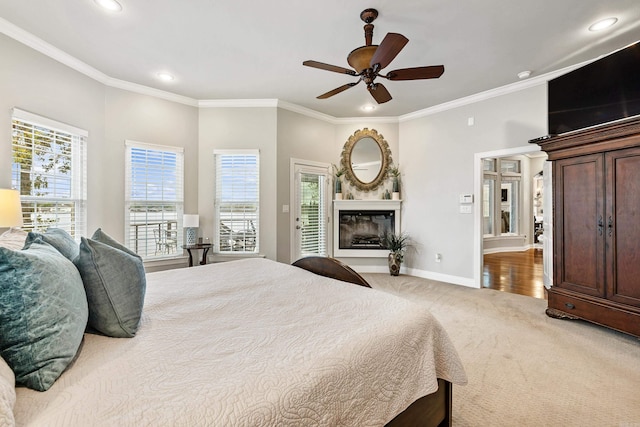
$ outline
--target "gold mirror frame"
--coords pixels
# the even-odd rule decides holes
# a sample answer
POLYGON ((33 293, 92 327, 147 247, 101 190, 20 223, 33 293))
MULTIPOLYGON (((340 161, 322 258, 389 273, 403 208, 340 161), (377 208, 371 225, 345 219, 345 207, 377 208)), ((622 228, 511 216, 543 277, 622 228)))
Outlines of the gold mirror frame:
POLYGON ((360 191, 372 191, 381 186, 387 177, 389 165, 391 164, 391 152, 388 144, 382 135, 381 135, 374 129, 363 128, 362 130, 357 130, 347 141, 344 146, 341 156, 341 166, 345 171, 345 175, 348 181, 360 191), (377 144, 380 150, 381 156, 381 167, 376 177, 370 182, 366 183, 357 178, 351 166, 353 162, 351 158, 354 146, 362 139, 367 137, 372 138, 377 144))

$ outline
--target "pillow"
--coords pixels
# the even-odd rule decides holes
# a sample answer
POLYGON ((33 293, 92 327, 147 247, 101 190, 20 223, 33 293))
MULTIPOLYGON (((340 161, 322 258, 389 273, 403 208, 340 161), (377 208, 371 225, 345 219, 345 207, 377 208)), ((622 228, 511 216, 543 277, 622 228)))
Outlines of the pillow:
POLYGON ((122 338, 134 336, 138 329, 142 312, 146 287, 146 278, 142 259, 132 251, 126 248, 98 229, 91 239, 81 238, 79 255, 74 262, 80 273, 86 291, 89 308, 89 326, 104 335, 122 338))
POLYGON ((25 248, 28 248, 29 246, 35 239, 40 238, 45 242, 51 245, 55 248, 68 259, 72 261, 77 257, 79 252, 78 245, 71 235, 62 229, 56 228, 49 228, 45 233, 33 232, 29 232, 25 244, 25 248))
POLYGON ((22 250, 25 244, 27 236, 27 232, 17 228, 12 228, 0 235, 0 247, 3 247, 14 250, 22 250))
POLYGON ((73 360, 81 343, 87 322, 88 312, 86 296, 79 273, 72 263, 59 253, 55 248, 38 238, 32 241, 29 248, 21 251, 14 251, 0 247, 0 355, 9 364, 15 375, 16 383, 40 391, 44 391, 51 387, 55 381, 73 360))
POLYGON ((11 426, 15 425, 15 421, 13 413, 13 408, 16 400, 15 385, 15 377, 13 372, 3 359, 0 356, 0 426, 11 426))

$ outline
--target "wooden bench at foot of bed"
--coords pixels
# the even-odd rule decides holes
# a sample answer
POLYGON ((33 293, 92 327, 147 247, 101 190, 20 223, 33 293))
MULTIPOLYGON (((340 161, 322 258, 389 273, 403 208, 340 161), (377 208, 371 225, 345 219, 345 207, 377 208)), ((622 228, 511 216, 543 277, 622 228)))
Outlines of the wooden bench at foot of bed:
MULTIPOLYGON (((438 379, 438 391, 418 399, 385 426, 389 427, 419 427, 451 426, 452 402, 452 384, 446 380, 438 379)), ((319 275, 367 287, 371 287, 364 278, 348 266, 335 258, 311 256, 300 259, 291 264, 319 275)))

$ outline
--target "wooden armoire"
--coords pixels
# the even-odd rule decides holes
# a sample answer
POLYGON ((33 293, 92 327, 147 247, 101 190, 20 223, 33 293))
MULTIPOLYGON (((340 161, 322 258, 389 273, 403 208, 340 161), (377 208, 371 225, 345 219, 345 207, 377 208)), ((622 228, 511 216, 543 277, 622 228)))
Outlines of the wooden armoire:
POLYGON ((554 277, 553 286, 549 289, 547 314, 552 317, 567 318, 579 318, 640 337, 640 117, 553 137, 537 142, 553 164, 554 277))

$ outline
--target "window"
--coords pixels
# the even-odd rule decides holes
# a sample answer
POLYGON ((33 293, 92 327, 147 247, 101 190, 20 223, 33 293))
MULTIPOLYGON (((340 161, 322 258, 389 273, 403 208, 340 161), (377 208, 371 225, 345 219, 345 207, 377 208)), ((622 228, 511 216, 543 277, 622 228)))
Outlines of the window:
POLYGON ((12 188, 20 191, 23 214, 23 230, 28 231, 43 231, 51 227, 64 229, 77 240, 86 233, 86 148, 88 132, 77 128, 18 109, 12 109, 12 188))
POLYGON ((258 245, 259 239, 259 152, 255 150, 214 150, 216 184, 214 208, 215 212, 215 251, 223 253, 257 253, 259 249, 258 245))
POLYGON ((184 157, 183 148, 154 145, 131 141, 126 141, 125 245, 146 259, 177 256, 179 248, 182 244, 182 219, 184 207, 183 183, 184 157))
POLYGON ((518 235, 521 177, 519 160, 505 159, 483 159, 483 232, 484 236, 509 235, 518 235))

